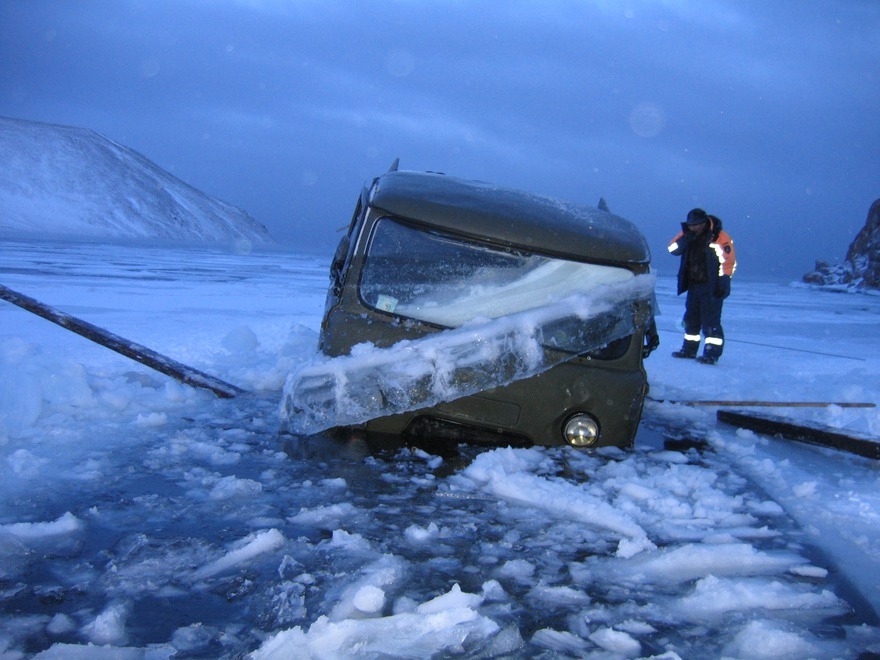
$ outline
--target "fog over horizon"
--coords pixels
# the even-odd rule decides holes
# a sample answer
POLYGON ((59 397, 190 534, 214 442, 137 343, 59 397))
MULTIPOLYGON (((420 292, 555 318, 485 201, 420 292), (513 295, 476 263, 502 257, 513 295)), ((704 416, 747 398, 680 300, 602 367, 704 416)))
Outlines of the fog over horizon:
POLYGON ((330 255, 363 183, 384 172, 398 156, 404 169, 441 171, 594 206, 602 196, 614 212, 635 222, 647 236, 658 271, 668 275, 677 265, 664 250, 687 211, 697 205, 721 217, 737 244, 740 277, 798 278, 819 260, 841 261, 880 191, 880 84, 880 6, 868 0, 796 3, 559 1, 500 5, 453 2, 251 2, 205 3, 190 1, 64 3, 58 0, 38 0, 0 5, 0 116, 88 128, 137 151, 197 189, 248 211, 286 246, 330 255))

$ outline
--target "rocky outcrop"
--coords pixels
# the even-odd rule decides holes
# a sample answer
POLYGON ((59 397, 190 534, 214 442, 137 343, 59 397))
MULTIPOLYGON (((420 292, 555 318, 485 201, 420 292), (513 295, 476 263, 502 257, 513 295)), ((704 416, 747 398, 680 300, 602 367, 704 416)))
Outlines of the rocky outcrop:
POLYGON ((809 284, 845 289, 873 289, 880 290, 880 198, 870 206, 866 223, 850 245, 844 263, 837 265, 831 265, 823 261, 817 261, 815 270, 803 276, 803 281, 809 284))

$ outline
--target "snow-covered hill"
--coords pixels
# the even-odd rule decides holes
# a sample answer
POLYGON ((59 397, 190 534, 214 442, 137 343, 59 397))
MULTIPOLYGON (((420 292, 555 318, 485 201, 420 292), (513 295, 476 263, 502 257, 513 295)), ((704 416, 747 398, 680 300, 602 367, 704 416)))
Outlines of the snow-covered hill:
POLYGON ((242 240, 264 244, 273 240, 266 229, 243 210, 202 193, 167 172, 143 156, 90 130, 0 117, 0 231, 5 234, 93 239, 166 239, 178 241, 216 243, 242 240))

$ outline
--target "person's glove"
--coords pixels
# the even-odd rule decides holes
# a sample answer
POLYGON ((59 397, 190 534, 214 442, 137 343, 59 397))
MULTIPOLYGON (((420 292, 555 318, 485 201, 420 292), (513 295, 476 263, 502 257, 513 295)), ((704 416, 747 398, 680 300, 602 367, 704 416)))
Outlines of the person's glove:
POLYGON ((680 247, 684 247, 690 243, 696 236, 694 232, 690 231, 686 223, 681 223, 682 231, 682 235, 677 241, 680 247))
POLYGON ((670 244, 670 253, 676 256, 682 256, 694 238, 693 232, 689 231, 684 223, 682 223, 683 233, 679 236, 677 238, 673 244, 670 244))
POLYGON ((718 278, 715 288, 715 296, 722 299, 726 299, 730 294, 730 275, 723 275, 718 278))

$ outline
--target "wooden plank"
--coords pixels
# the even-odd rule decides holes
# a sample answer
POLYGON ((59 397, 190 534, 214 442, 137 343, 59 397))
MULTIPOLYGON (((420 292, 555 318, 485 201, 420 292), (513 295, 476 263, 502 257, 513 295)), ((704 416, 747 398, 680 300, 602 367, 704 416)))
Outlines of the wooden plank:
POLYGON ((840 402, 818 401, 778 401, 756 400, 666 400, 649 398, 650 400, 659 403, 667 403, 685 405, 713 407, 825 407, 836 406, 844 408, 873 408, 877 405, 872 402, 840 402))
POLYGON ((734 410, 717 410, 717 417, 719 421, 767 435, 778 436, 797 441, 831 448, 874 459, 880 459, 880 439, 855 432, 850 432, 809 422, 791 420, 773 415, 761 415, 750 411, 734 410))
POLYGON ((239 394, 245 393, 242 389, 158 353, 146 347, 118 336, 104 329, 53 308, 32 298, 0 285, 0 297, 26 310, 44 318, 58 325, 153 369, 192 386, 209 389, 221 398, 232 398, 239 394))

